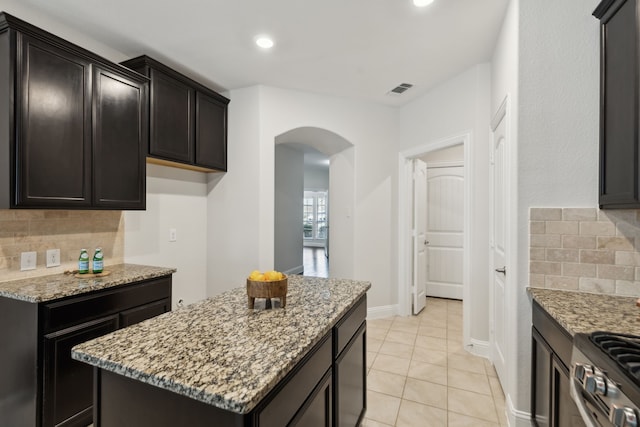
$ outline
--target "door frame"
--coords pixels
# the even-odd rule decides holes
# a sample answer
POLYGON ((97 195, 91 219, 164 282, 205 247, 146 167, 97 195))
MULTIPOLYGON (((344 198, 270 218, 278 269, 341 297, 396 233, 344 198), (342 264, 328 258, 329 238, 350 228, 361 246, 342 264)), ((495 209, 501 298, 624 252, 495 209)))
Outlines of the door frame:
MULTIPOLYGON (((473 176, 473 148, 471 131, 459 134, 406 150, 400 152, 398 158, 398 257, 398 315, 407 316, 411 314, 412 277, 411 261, 412 257, 412 224, 411 220, 412 204, 411 189, 412 159, 434 151, 460 144, 463 144, 465 173, 464 192, 464 226, 465 230, 463 241, 463 300, 469 302, 471 297, 470 286, 471 233, 472 227, 473 210, 471 184, 469 177, 473 176)), ((467 345, 470 341, 470 310, 472 304, 467 303, 463 305, 463 342, 467 345)))

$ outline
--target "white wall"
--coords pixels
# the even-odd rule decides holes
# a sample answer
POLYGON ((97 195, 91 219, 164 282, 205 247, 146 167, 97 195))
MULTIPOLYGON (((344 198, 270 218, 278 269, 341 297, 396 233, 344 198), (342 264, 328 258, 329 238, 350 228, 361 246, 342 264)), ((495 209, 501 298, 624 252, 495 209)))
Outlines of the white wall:
POLYGON ((598 4, 597 0, 570 0, 559 2, 550 0, 530 1, 512 0, 493 56, 492 85, 492 112, 496 111, 505 94, 510 93, 512 103, 511 136, 517 152, 517 172, 514 216, 516 220, 511 230, 516 236, 517 264, 515 268, 516 300, 508 317, 514 328, 510 336, 514 346, 511 354, 510 379, 505 391, 516 412, 520 414, 517 425, 529 425, 525 417, 530 409, 530 348, 531 302, 524 289, 528 283, 528 213, 530 207, 595 207, 597 203, 599 56, 599 23, 591 14, 598 4))
MULTIPOLYGON (((230 103, 228 113, 228 172, 221 176, 210 175, 208 184, 207 211, 207 296, 215 295, 223 291, 243 285, 248 274, 255 269, 272 269, 273 263, 260 263, 259 256, 260 243, 259 218, 270 209, 270 228, 273 229, 273 203, 264 206, 259 187, 260 168, 264 167, 259 151, 260 117, 260 87, 246 88, 229 92, 230 103)), ((273 239, 270 244, 273 254, 273 239)), ((273 186, 273 174, 270 178, 273 186)), ((273 156, 270 161, 273 165, 273 156)))
POLYGON ((303 210, 304 176, 304 153, 298 149, 290 147, 284 144, 278 144, 275 148, 275 215, 274 248, 274 270, 297 274, 303 272, 303 258, 302 254, 303 242, 302 214, 303 210))
POLYGON ((472 184, 471 218, 472 218, 470 275, 473 279, 471 286, 471 323, 470 337, 478 341, 489 342, 488 314, 488 254, 489 192, 489 164, 488 149, 490 93, 490 68, 488 64, 482 64, 473 67, 430 91, 422 97, 408 104, 400 109, 400 132, 399 147, 401 151, 432 144, 452 136, 470 132, 472 136, 470 143, 473 155, 472 164, 465 167, 472 184))
POLYGON ((329 168, 319 166, 305 165, 304 170, 304 190, 329 190, 329 168))
MULTIPOLYGON (((178 271, 173 277, 173 304, 182 298, 186 304, 205 297, 206 263, 206 206, 206 193, 205 174, 190 172, 149 165, 147 171, 147 210, 140 212, 125 212, 125 246, 124 261, 131 263, 141 263, 160 266, 177 267, 178 271), (178 232, 178 242, 168 244, 168 227, 176 228, 178 232)), ((87 37, 83 34, 62 24, 18 1, 12 0, 3 0, 0 9, 113 61, 120 62, 130 58, 98 41, 87 37)))
POLYGON ((206 258, 207 250, 206 231, 207 223, 206 174, 156 165, 147 165, 147 206, 145 211, 124 211, 125 235, 125 262, 141 264, 174 267, 178 270, 173 277, 173 291, 172 300, 174 307, 181 299, 185 305, 206 298, 206 258), (176 242, 169 242, 169 229, 175 229, 177 237, 176 242))
POLYGON ((209 263, 217 272, 217 276, 209 272, 209 294, 241 284, 249 270, 270 268, 274 261, 273 247, 274 231, 274 148, 276 136, 295 128, 309 126, 330 130, 351 142, 356 147, 332 156, 332 191, 354 192, 355 196, 338 205, 339 210, 331 212, 332 227, 331 246, 345 251, 338 256, 336 250, 331 253, 331 274, 344 274, 349 278, 369 280, 373 283, 368 299, 371 306, 393 305, 396 301, 395 276, 395 265, 391 255, 394 242, 395 202, 393 191, 395 150, 394 143, 397 133, 395 109, 385 106, 268 87, 254 87, 230 92, 229 133, 229 173, 215 185, 210 184, 209 199, 209 242, 225 242, 219 246, 214 243, 210 246, 209 263), (259 202, 260 210, 244 209, 245 205, 241 198, 259 202), (334 175, 346 181, 333 184, 334 175), (344 231, 333 235, 342 226, 344 231))
MULTIPOLYGON (((530 207, 596 207, 598 186, 599 72, 599 23, 591 14, 599 2, 595 0, 533 1, 521 1, 519 6, 518 141, 518 286, 525 287, 528 282, 528 213, 530 207)), ((518 383, 517 408, 529 408, 529 380, 521 373, 529 371, 531 305, 523 290, 519 294, 517 370, 522 378, 518 383)))

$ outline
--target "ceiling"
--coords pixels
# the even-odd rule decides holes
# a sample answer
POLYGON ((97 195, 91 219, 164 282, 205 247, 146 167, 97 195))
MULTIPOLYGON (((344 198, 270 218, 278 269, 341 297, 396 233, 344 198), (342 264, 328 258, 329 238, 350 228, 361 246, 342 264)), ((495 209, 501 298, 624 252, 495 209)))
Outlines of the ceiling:
POLYGON ((427 91, 432 87, 476 64, 490 60, 506 8, 509 0, 437 0, 426 8, 416 8, 410 0, 324 0, 313 2, 306 0, 183 0, 175 2, 164 0, 19 0, 22 6, 46 15, 131 57, 146 54, 186 73, 220 91, 261 84, 349 98, 395 106, 404 104, 427 91), (265 52, 253 43, 257 34, 270 34, 276 42, 274 48, 265 52), (414 84, 413 88, 401 95, 388 95, 389 90, 402 83, 414 84))

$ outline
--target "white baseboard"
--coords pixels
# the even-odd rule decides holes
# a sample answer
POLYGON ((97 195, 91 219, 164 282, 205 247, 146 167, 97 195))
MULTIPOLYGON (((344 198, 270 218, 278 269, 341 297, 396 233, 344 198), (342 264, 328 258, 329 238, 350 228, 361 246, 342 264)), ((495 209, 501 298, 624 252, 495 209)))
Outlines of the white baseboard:
POLYGON ((302 264, 291 269, 282 272, 287 275, 296 275, 302 273, 304 269, 302 264))
POLYGON ((398 304, 392 305, 373 307, 369 307, 367 310, 367 319, 371 320, 376 319, 382 318, 389 317, 396 315, 398 311, 398 304))
POLYGON ((477 356, 483 357, 489 359, 490 359, 490 349, 489 342, 477 340, 472 338, 470 341, 470 345, 465 347, 469 352, 477 356))
POLYGON ((506 398, 507 418, 509 426, 520 427, 531 427, 531 414, 527 412, 518 410, 514 407, 510 395, 507 395, 506 398))

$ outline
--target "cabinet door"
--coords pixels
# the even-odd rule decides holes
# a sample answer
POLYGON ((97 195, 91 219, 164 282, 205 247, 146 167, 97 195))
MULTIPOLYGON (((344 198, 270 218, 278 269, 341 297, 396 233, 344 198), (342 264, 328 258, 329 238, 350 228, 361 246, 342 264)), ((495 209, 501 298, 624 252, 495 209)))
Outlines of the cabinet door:
POLYGON ((225 171, 227 170, 227 104, 211 96, 201 92, 196 92, 196 149, 195 164, 199 166, 225 171))
POLYGON ((637 1, 626 1, 612 14, 606 14, 602 21, 601 36, 601 112, 600 135, 600 195, 599 202, 602 207, 640 207, 640 202, 638 198, 639 160, 640 152, 638 148, 638 88, 635 83, 638 79, 638 39, 636 23, 637 9, 637 1))
POLYGON ((16 88, 16 118, 17 134, 16 155, 17 159, 14 207, 82 207, 91 205, 91 144, 90 65, 88 61, 77 57, 66 51, 19 33, 19 50, 21 54, 18 64, 17 76, 21 76, 16 88))
MULTIPOLYGON (((305 404, 296 415, 289 426, 312 427, 332 427, 332 383, 331 372, 328 372, 321 383, 316 388, 305 404)), ((342 425, 347 426, 347 424, 342 425)))
POLYGON ((553 391, 552 395, 553 409, 553 426, 562 427, 566 426, 577 427, 584 427, 585 425, 576 405, 570 395, 570 389, 569 385, 570 377, 569 371, 555 355, 552 361, 553 391))
POLYGON ((119 209, 144 209, 146 200, 145 183, 146 179, 145 146, 148 140, 146 122, 146 85, 129 80, 115 73, 94 67, 93 82, 93 143, 94 205, 99 207, 119 209))
POLYGON ((335 406, 335 426, 356 426, 363 415, 366 408, 366 362, 365 339, 365 324, 363 324, 337 359, 334 365, 334 372, 335 394, 334 398, 335 406))
POLYGON ((43 426, 86 426, 92 422, 93 384, 93 369, 90 365, 71 359, 71 347, 94 338, 101 336, 118 329, 118 315, 113 315, 56 332, 44 336, 43 381, 43 426))
POLYGON ((192 163, 194 159, 194 139, 193 124, 194 118, 193 113, 195 104, 194 97, 194 90, 185 84, 158 70, 150 69, 151 87, 150 99, 151 113, 149 155, 170 160, 192 163))
POLYGON ((539 427, 546 427, 551 426, 551 405, 550 407, 552 389, 551 376, 551 367, 552 353, 550 348, 538 333, 536 329, 532 327, 532 392, 531 390, 532 421, 539 427))
POLYGON ((171 302, 169 297, 165 299, 161 300, 127 310, 120 313, 120 327, 126 327, 135 324, 164 313, 170 311, 171 302))

